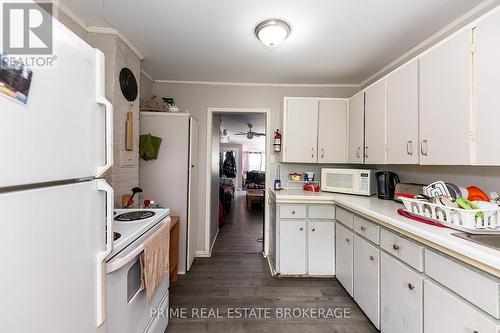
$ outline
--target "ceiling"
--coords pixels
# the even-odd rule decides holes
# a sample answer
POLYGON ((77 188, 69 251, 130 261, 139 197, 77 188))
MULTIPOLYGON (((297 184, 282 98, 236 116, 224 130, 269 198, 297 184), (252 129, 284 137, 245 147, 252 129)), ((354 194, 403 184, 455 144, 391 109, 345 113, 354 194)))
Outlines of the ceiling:
POLYGON ((261 114, 223 114, 221 117, 221 128, 226 129, 230 138, 230 143, 243 144, 250 151, 265 151, 265 136, 255 137, 251 140, 247 139, 245 135, 240 136, 234 135, 240 131, 247 132, 248 130, 247 122, 253 125, 252 131, 262 133, 266 133, 265 115, 261 114))
POLYGON ((171 80, 278 83, 350 84, 361 82, 454 20, 479 4, 484 0, 309 0, 258 0, 246 1, 224 0, 203 1, 189 0, 62 0, 63 4, 90 26, 117 28, 146 56, 142 67, 156 79, 171 80), (283 44, 273 49, 265 48, 254 36, 254 28, 260 21, 273 17, 285 19, 292 25, 292 34, 283 44))

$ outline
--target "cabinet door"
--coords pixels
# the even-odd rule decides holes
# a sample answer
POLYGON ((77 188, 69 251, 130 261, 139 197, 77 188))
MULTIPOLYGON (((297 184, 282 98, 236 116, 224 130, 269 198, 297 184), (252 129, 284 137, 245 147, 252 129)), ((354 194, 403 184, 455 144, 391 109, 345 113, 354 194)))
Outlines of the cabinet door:
POLYGON ((425 279, 424 284, 424 333, 460 332, 497 333, 500 327, 495 321, 456 296, 435 284, 425 279))
POLYGON ((421 150, 420 163, 430 165, 470 165, 470 138, 469 134, 471 111, 471 30, 465 30, 430 51, 421 57, 420 62, 420 130, 421 150))
POLYGON ((382 79, 365 90, 365 164, 386 164, 386 151, 385 147, 386 141, 386 80, 382 79))
POLYGON ((280 243, 279 248, 280 266, 280 273, 292 275, 301 275, 306 274, 306 224, 305 220, 280 220, 280 231, 279 239, 280 243))
POLYGON ((414 60, 387 76, 387 152, 388 164, 418 164, 419 160, 419 146, 418 135, 419 121, 418 116, 419 112, 418 89, 418 60, 414 60))
POLYGON ((475 156, 473 163, 479 165, 500 165, 500 155, 498 152, 497 143, 500 142, 500 132, 497 127, 500 122, 500 99, 498 95, 500 84, 500 64, 498 60, 500 59, 500 12, 497 12, 481 20, 473 30, 475 50, 474 55, 475 105, 475 156))
POLYGON ((335 222, 308 221, 308 275, 318 276, 323 275, 334 275, 335 273, 334 237, 335 229, 335 222))
POLYGON ((319 101, 318 143, 318 163, 347 163, 347 100, 324 99, 319 101))
POLYGON ((363 156, 364 138, 364 92, 360 92, 354 96, 349 100, 348 135, 348 163, 355 164, 363 164, 364 160, 363 156))
POLYGON ((353 296, 353 232, 344 227, 340 223, 336 223, 336 227, 335 242, 336 250, 335 271, 337 279, 351 296, 353 296))
POLYGON ((381 331, 385 333, 421 333, 423 324, 423 280, 420 275, 400 262, 386 254, 382 252, 381 259, 381 331))
POLYGON ((284 147, 283 158, 283 162, 292 162, 317 163, 317 142, 318 120, 318 99, 287 99, 284 116, 284 124, 283 143, 284 147))
POLYGON ((380 251, 374 246, 367 241, 354 234, 354 263, 353 268, 354 298, 358 304, 378 330, 380 326, 380 304, 379 299, 380 295, 379 291, 380 263, 380 251))

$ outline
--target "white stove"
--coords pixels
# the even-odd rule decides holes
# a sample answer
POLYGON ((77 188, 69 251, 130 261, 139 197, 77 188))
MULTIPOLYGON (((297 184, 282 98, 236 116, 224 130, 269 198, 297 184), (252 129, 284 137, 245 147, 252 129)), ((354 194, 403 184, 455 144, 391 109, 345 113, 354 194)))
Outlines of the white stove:
POLYGON ((106 326, 107 332, 114 333, 164 333, 168 323, 168 316, 154 316, 150 314, 153 309, 157 309, 157 313, 168 313, 168 296, 169 278, 168 273, 157 287, 151 303, 147 303, 145 289, 141 289, 141 274, 140 256, 144 248, 143 243, 165 223, 170 223, 169 209, 115 209, 113 227, 115 235, 112 253, 108 256, 106 265, 107 279, 107 311, 106 326))
POLYGON ((111 253, 108 257, 108 260, 112 258, 121 251, 166 218, 170 214, 170 209, 115 209, 113 228, 115 234, 114 236, 113 249, 111 253))

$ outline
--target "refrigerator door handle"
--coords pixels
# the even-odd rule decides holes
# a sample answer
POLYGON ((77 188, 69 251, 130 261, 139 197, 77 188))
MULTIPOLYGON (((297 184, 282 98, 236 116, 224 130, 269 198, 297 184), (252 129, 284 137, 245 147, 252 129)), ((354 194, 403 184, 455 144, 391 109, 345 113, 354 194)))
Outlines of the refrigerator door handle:
POLYGON ((113 106, 105 97, 105 60, 104 55, 101 51, 96 49, 96 102, 104 106, 105 110, 105 133, 106 131, 105 140, 105 165, 97 167, 97 177, 101 177, 106 171, 112 167, 113 161, 113 106))
POLYGON ((98 328, 105 320, 105 270, 105 258, 112 252, 113 234, 113 201, 114 193, 112 187, 105 182, 107 181, 100 179, 96 179, 97 190, 106 192, 106 246, 106 250, 97 254, 97 271, 96 298, 97 302, 96 307, 96 324, 98 328))

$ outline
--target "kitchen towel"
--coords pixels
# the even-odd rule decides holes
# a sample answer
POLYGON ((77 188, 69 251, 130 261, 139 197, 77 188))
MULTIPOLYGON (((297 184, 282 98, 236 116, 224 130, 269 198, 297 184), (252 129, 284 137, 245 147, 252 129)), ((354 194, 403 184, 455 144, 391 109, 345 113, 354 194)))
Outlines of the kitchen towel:
POLYGON ((147 302, 150 303, 154 295, 155 290, 162 280, 165 275, 169 273, 169 253, 170 231, 170 223, 164 223, 158 231, 157 231, 144 242, 144 249, 140 257, 142 275, 141 280, 141 289, 146 289, 147 302))

